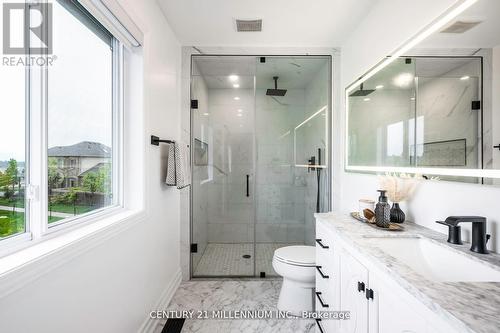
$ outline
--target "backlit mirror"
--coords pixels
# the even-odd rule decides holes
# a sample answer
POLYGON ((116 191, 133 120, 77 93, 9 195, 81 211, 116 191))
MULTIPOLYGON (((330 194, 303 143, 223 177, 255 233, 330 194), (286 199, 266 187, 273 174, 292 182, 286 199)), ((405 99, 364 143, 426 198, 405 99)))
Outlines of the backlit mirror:
POLYGON ((381 64, 346 89, 347 120, 346 125, 346 170, 362 172, 407 172, 439 177, 441 179, 487 184, 500 184, 500 110, 500 1, 494 0, 462 1, 462 4, 474 3, 448 22, 438 21, 430 29, 437 30, 414 47, 395 56, 383 60, 381 64))

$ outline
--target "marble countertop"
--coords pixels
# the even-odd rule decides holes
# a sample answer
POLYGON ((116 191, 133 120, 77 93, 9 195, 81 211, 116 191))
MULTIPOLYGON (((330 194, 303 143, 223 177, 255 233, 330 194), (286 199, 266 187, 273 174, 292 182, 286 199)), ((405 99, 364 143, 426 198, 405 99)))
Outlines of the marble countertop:
POLYGON ((405 231, 397 232, 390 232, 372 227, 356 220, 347 214, 333 212, 315 214, 316 218, 334 231, 338 237, 354 247, 382 270, 387 272, 401 286, 418 299, 432 311, 442 317, 460 332, 483 333, 500 333, 500 282, 438 282, 428 280, 403 263, 379 249, 369 242, 371 237, 423 237, 443 246, 450 248, 456 252, 482 262, 500 271, 500 254, 492 253, 484 255, 474 253, 469 250, 469 244, 455 245, 447 243, 445 235, 419 225, 409 222, 404 222, 405 231))

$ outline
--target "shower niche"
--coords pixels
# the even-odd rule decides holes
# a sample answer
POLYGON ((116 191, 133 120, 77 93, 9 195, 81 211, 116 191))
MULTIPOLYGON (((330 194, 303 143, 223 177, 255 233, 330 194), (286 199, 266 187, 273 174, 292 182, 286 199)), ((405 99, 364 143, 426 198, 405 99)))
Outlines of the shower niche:
POLYGON ((237 276, 268 277, 276 275, 272 267, 272 258, 275 248, 294 244, 314 244, 314 212, 330 210, 330 154, 328 145, 330 133, 331 56, 262 57, 244 56, 203 56, 192 56, 191 99, 197 101, 197 108, 191 108, 191 143, 194 148, 192 159, 193 184, 191 188, 191 240, 197 251, 191 254, 191 276, 196 277, 218 277, 237 276))

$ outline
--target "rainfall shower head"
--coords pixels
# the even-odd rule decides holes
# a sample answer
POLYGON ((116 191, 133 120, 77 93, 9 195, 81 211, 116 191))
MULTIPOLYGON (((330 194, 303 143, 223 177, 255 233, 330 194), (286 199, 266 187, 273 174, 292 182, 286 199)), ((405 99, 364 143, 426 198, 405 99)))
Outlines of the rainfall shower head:
POLYGON ((277 84, 278 78, 279 78, 278 76, 274 76, 273 79, 275 84, 275 88, 273 89, 267 89, 266 94, 266 95, 271 96, 283 96, 286 94, 287 90, 285 89, 278 89, 277 84))
POLYGON ((353 97, 361 97, 366 96, 374 92, 376 90, 374 89, 363 89, 363 82, 360 86, 360 89, 355 91, 348 96, 353 97))

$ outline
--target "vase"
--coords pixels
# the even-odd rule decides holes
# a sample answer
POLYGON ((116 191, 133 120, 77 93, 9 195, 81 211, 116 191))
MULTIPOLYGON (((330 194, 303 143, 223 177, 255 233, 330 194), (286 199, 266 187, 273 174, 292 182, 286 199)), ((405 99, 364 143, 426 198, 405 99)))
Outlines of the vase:
POLYGON ((401 209, 399 205, 399 203, 395 202, 395 204, 394 202, 390 211, 390 221, 394 223, 403 223, 405 220, 405 214, 401 209))

